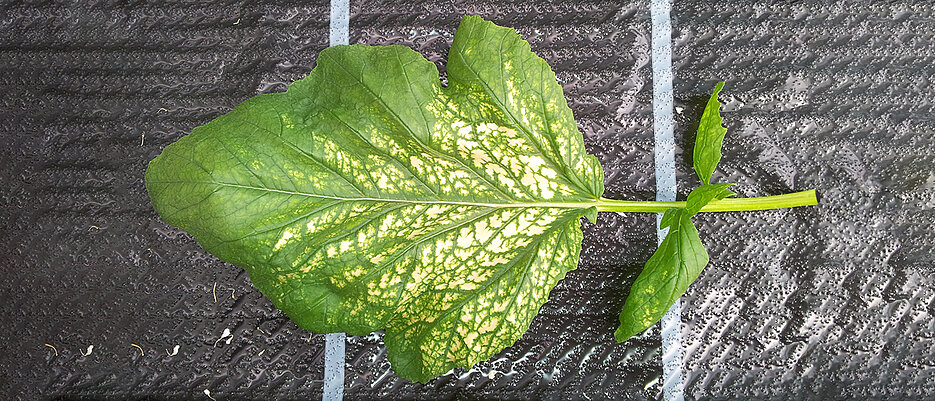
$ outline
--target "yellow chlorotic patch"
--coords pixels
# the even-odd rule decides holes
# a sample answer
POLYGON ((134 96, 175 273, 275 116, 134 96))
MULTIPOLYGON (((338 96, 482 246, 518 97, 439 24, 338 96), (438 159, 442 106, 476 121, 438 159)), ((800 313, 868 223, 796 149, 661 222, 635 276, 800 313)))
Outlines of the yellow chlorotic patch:
POLYGON ((274 246, 273 249, 274 251, 279 249, 286 244, 288 240, 294 237, 294 235, 291 231, 287 230, 285 230, 283 234, 274 246))

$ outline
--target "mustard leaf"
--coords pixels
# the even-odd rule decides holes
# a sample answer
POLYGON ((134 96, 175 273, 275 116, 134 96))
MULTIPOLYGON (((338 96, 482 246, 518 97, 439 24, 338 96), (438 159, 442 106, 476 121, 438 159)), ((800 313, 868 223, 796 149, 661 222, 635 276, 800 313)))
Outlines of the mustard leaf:
POLYGON ((256 96, 170 145, 148 165, 145 181, 154 207, 164 220, 191 233, 209 253, 247 270, 254 285, 302 328, 317 332, 344 332, 360 335, 383 329, 390 362, 398 376, 425 382, 456 367, 468 367, 510 346, 523 334, 557 282, 577 266, 582 237, 580 217, 596 218, 595 203, 603 194, 603 171, 596 158, 584 152, 583 140, 551 68, 512 30, 470 15, 459 26, 448 57, 448 87, 441 87, 436 66, 406 46, 336 46, 322 51, 314 70, 283 93, 256 96))
POLYGON ((734 195, 728 188, 734 184, 709 184, 710 179, 721 157, 720 151, 726 130, 722 125, 718 95, 725 83, 720 81, 716 86, 706 105, 697 133, 693 156, 694 167, 703 184, 691 191, 683 208, 671 208, 665 211, 660 222, 660 228, 669 230, 657 249, 647 262, 631 288, 620 316, 620 324, 615 332, 615 339, 622 342, 655 324, 687 289, 708 263, 709 257, 690 218, 712 202, 734 195))

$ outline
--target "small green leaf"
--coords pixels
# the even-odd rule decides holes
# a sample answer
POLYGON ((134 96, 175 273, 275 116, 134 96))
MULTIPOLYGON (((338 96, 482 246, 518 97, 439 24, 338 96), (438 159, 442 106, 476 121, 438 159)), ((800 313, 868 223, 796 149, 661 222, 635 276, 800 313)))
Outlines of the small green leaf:
POLYGON ((632 286, 620 317, 620 324, 615 333, 616 340, 622 342, 656 323, 697 277, 706 265, 709 257, 691 220, 705 205, 714 200, 719 200, 734 194, 728 187, 735 184, 711 184, 698 187, 689 194, 685 209, 671 208, 665 212, 660 222, 660 228, 669 230, 663 241, 645 265, 642 271, 632 286))
POLYGON ((622 342, 656 323, 684 292, 708 262, 708 254, 704 249, 694 225, 683 209, 673 208, 665 212, 662 221, 662 228, 670 228, 665 238, 645 265, 643 270, 633 284, 620 317, 620 324, 614 335, 617 341, 622 342))
POLYGON ((597 217, 598 211, 597 207, 589 207, 585 212, 584 217, 588 219, 594 225, 597 221, 597 217))
POLYGON ((685 213, 690 217, 695 215, 705 206, 713 200, 719 200, 736 194, 728 189, 734 183, 723 183, 721 184, 708 184, 700 186, 694 189, 689 195, 686 202, 685 213))
POLYGON ((552 70, 515 31, 469 15, 461 21, 449 54, 447 88, 441 86, 435 65, 407 47, 336 46, 322 51, 310 76, 292 84, 286 93, 256 96, 169 146, 149 165, 145 182, 154 206, 164 220, 191 233, 208 252, 247 270, 254 285, 303 328, 318 332, 345 332, 360 335, 384 328, 389 361, 401 377, 425 382, 456 367, 468 367, 510 346, 525 332, 555 284, 577 265, 582 239, 580 217, 596 218, 595 203, 603 193, 603 172, 596 158, 584 152, 583 140, 552 70))
POLYGON ((721 157, 722 143, 727 130, 722 126, 722 119, 719 113, 720 103, 717 96, 726 83, 722 81, 717 84, 705 107, 697 132, 693 153, 693 164, 698 176, 704 184, 708 184, 713 173, 721 157))

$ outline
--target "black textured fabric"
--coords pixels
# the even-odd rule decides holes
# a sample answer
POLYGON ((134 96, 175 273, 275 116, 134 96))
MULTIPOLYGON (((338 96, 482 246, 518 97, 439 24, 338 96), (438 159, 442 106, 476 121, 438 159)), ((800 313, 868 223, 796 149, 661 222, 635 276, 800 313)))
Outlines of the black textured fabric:
MULTIPOLYGON (((0 395, 13 399, 208 399, 205 389, 217 400, 316 399, 321 398, 324 337, 301 330, 252 287, 243 271, 206 254, 191 237, 157 219, 143 188, 144 166, 168 144, 257 93, 278 92, 313 68, 318 52, 328 44, 329 4, 321 1, 235 2, 43 2, 0 3, 0 344, 0 395)), ((935 7, 923 2, 809 1, 778 5, 763 1, 674 1, 672 17, 680 199, 698 182, 685 158, 706 97, 719 79, 729 81, 722 96, 728 133, 716 180, 735 183, 741 196, 770 195, 817 187, 822 206, 795 210, 699 215, 698 226, 713 261, 683 299, 683 345, 686 399, 935 399, 935 278, 932 251, 935 220, 935 131, 932 118, 935 7)), ((555 288, 527 334, 514 346, 469 370, 458 370, 423 386, 393 376, 379 334, 348 339, 345 399, 661 399, 660 339, 657 328, 622 345, 611 338, 629 284, 655 248, 654 216, 601 214, 597 226, 586 223, 581 265, 555 288)), ((586 148, 598 156, 605 169, 607 198, 654 199, 649 2, 571 2, 467 1, 459 2, 351 1, 350 43, 409 45, 444 69, 448 46, 461 15, 471 13, 517 29, 554 68, 586 139, 586 148)))

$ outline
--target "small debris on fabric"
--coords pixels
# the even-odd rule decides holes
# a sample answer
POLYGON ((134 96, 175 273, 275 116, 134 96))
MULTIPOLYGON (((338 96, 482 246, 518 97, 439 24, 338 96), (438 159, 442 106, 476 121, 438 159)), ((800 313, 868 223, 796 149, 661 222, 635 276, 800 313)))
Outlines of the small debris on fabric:
POLYGON ((212 397, 210 390, 206 389, 205 389, 203 393, 209 398, 212 400, 216 401, 216 399, 212 397))
POLYGON ((644 387, 645 390, 647 390, 658 382, 659 378, 657 376, 656 378, 648 382, 644 387))
POLYGON ((220 338, 215 342, 214 346, 217 347, 218 343, 225 340, 226 337, 226 344, 231 344, 233 337, 233 336, 229 328, 225 328, 220 338))
POLYGON ((180 346, 179 345, 175 345, 172 352, 170 353, 167 348, 166 351, 168 356, 173 356, 177 355, 180 348, 180 346))
POLYGON ((142 347, 134 343, 131 343, 130 345, 138 349, 139 349, 140 353, 141 353, 141 357, 145 356, 145 355, 144 351, 142 347))
POLYGON ((80 351, 82 355, 83 356, 85 357, 91 354, 93 350, 94 346, 93 345, 89 345, 86 352, 84 351, 80 351))
POLYGON ((54 350, 55 356, 58 356, 59 354, 56 347, 50 344, 46 343, 44 345, 54 350))

